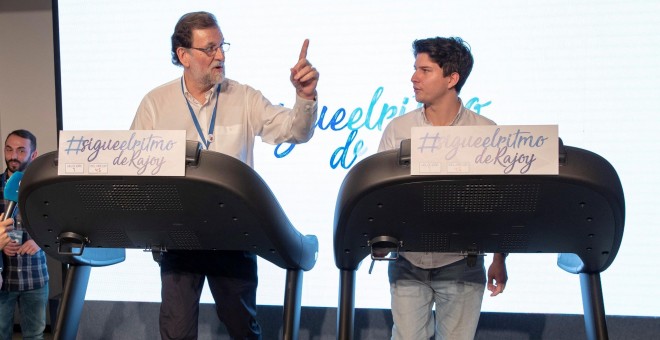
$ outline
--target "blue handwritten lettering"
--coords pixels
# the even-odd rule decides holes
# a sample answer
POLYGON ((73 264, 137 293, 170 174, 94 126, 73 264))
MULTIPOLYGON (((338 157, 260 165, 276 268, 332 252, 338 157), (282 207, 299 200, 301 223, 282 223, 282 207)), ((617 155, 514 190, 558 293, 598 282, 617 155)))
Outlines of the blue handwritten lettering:
POLYGON ((487 103, 481 104, 479 103, 479 99, 478 97, 474 97, 469 100, 468 101, 465 105, 466 108, 471 110, 478 114, 480 114, 481 108, 487 106, 491 104, 491 101, 485 102, 487 103))
POLYGON ((508 147, 504 147, 499 149, 494 159, 494 164, 498 164, 504 167, 504 173, 508 174, 515 168, 516 164, 525 164, 520 170, 520 174, 525 174, 531 168, 532 164, 536 159, 535 154, 526 155, 524 154, 520 154, 516 152, 513 156, 507 153, 508 147))
POLYGON ((85 140, 84 136, 79 137, 81 138, 77 138, 73 137, 67 141, 68 143, 68 147, 64 151, 68 154, 67 155, 74 151, 76 155, 84 150, 85 145, 84 144, 86 140, 85 140), (74 144, 75 142, 75 146, 74 148, 74 144))
MULTIPOLYGON (((384 102, 379 113, 377 108, 384 92, 384 87, 380 86, 376 88, 366 111, 361 107, 356 107, 348 114, 349 110, 344 107, 340 107, 330 116, 328 106, 322 106, 315 124, 318 129, 325 131, 340 131, 347 129, 351 131, 344 145, 337 148, 330 157, 330 166, 334 169, 340 166, 345 169, 349 168, 356 162, 358 157, 367 152, 363 140, 357 139, 358 131, 362 129, 382 131, 388 122, 398 116, 404 115, 407 111, 406 106, 410 102, 410 97, 403 97, 401 105, 397 106, 384 102)), ((274 153, 275 158, 284 158, 293 151, 295 144, 283 143, 275 146, 274 153)), ((491 100, 481 104, 479 97, 473 97, 465 103, 466 108, 470 109, 480 114, 482 108, 491 105, 491 100)), ((486 137, 471 144, 485 145, 491 142, 502 143, 494 138, 486 137)), ((438 143, 443 139, 439 137, 435 142, 438 143)), ((417 103, 417 108, 421 107, 423 103, 417 103)), ((458 140, 452 142, 460 144, 458 140)), ((454 146, 457 151, 458 146, 454 146)))
POLYGON ((173 150, 177 142, 173 140, 166 139, 162 136, 153 134, 142 138, 136 138, 136 134, 134 131, 127 140, 100 139, 88 138, 83 136, 77 137, 74 136, 66 141, 67 145, 64 151, 68 154, 74 152, 75 154, 88 152, 87 161, 92 162, 96 160, 102 151, 119 151, 119 154, 113 159, 112 164, 122 166, 131 166, 138 169, 137 175, 143 175, 151 166, 151 175, 158 174, 165 162, 165 156, 153 156, 148 153, 156 151, 160 152, 173 150))
POLYGON ((419 152, 423 154, 426 149, 432 153, 438 149, 437 143, 441 140, 442 140, 442 136, 441 138, 438 132, 433 136, 429 136, 428 132, 425 136, 420 137, 421 141, 421 146, 417 148, 421 151, 419 152), (428 146, 427 143, 431 143, 428 146))
POLYGON ((274 152, 276 158, 281 158, 285 157, 294 149, 295 145, 296 144, 281 143, 276 146, 274 152), (285 148, 284 150, 280 151, 280 148, 285 148))
POLYGON ((350 155, 352 157, 348 163, 346 158, 349 157, 349 147, 354 140, 359 130, 354 130, 350 133, 345 145, 336 149, 333 153, 330 160, 330 167, 333 169, 337 168, 340 164, 342 168, 347 169, 351 167, 356 161, 358 156, 362 155, 363 151, 364 142, 362 140, 358 140, 355 144, 350 155))

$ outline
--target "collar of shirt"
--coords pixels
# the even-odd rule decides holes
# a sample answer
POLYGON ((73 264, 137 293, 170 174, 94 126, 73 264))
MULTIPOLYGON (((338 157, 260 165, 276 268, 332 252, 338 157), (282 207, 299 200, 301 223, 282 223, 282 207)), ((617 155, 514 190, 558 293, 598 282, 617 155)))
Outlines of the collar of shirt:
MULTIPOLYGON (((458 123, 464 115, 464 113, 466 109, 463 105, 462 100, 458 98, 460 106, 458 111, 455 117, 451 123, 450 122, 449 126, 453 126, 458 124, 458 123)), ((428 120, 425 114, 425 107, 423 106, 422 105, 421 110, 422 119, 425 124, 425 125, 432 126, 432 123, 428 121, 428 120)))
POLYGON ((203 103, 199 103, 189 91, 188 91, 185 79, 185 75, 182 75, 183 81, 184 94, 190 103, 194 103, 196 106, 200 106, 204 105, 209 102, 209 100, 214 97, 213 96, 215 92, 218 87, 217 84, 215 85, 209 90, 205 93, 205 102, 203 103))

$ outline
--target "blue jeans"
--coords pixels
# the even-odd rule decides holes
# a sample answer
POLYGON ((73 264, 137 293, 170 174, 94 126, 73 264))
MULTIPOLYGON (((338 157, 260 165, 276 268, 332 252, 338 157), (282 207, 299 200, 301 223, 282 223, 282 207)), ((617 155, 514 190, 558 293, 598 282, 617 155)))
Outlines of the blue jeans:
POLYGON ((32 290, 17 292, 12 292, 0 291, 0 334, 2 340, 12 340, 15 306, 18 302, 20 316, 21 331, 23 339, 43 339, 43 333, 45 329, 46 321, 46 311, 48 299, 48 284, 44 287, 32 290))
POLYGON ((389 272, 391 291, 391 307, 394 324, 392 331, 392 340, 427 340, 435 336, 435 340, 446 339, 474 339, 480 314, 481 305, 485 289, 486 278, 483 257, 479 258, 477 264, 473 267, 468 267, 465 259, 443 267, 431 269, 422 269, 413 265, 403 257, 399 257, 395 262, 390 263, 389 272), (432 311, 435 303, 435 323, 432 311))

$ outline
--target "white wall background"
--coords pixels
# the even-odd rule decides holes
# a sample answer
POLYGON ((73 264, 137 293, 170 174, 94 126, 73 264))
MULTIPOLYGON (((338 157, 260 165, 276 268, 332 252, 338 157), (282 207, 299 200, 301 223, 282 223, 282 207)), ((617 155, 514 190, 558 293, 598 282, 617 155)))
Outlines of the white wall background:
POLYGON ((56 150, 55 78, 54 73, 52 17, 50 1, 44 0, 31 1, 3 0, 0 5, 0 134, 3 144, 7 133, 20 128, 28 129, 37 136, 39 152, 46 152, 56 150))

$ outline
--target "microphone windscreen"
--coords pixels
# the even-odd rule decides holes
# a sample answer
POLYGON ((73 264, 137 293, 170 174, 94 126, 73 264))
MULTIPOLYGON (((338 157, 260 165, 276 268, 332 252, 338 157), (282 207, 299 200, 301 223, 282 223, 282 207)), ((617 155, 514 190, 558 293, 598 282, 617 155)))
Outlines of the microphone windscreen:
POLYGON ((23 176, 23 173, 19 171, 13 173, 11 177, 10 176, 5 185, 4 192, 4 199, 15 202, 18 202, 18 197, 19 185, 21 180, 23 176))

